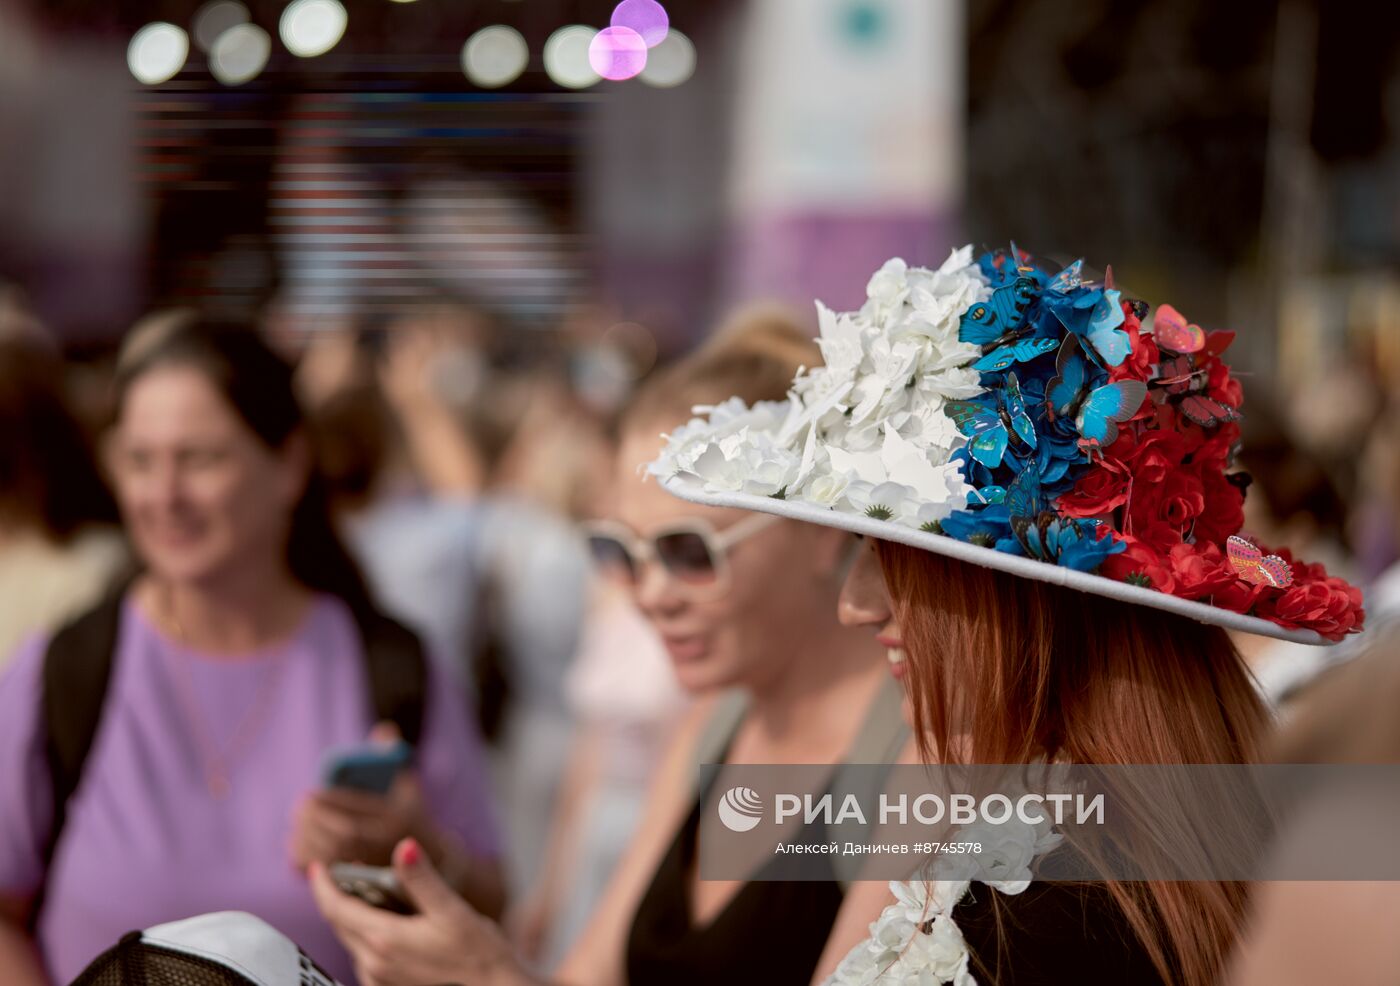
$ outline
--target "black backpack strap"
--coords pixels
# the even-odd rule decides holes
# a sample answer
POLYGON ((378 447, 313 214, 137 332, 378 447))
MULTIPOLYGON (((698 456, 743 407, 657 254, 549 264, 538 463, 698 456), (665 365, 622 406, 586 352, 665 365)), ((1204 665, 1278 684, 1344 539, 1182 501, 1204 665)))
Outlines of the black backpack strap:
MULTIPOLYGON (((81 779, 84 764, 93 746, 111 676, 125 584, 90 610, 61 627, 50 640, 44 657, 41 696, 44 742, 51 782, 52 818, 44 851, 44 869, 48 871, 66 820, 66 808, 81 779)), ((36 921, 44 897, 42 888, 30 915, 36 921)))
POLYGON ((397 726, 403 739, 412 746, 417 746, 421 737, 428 684, 426 657, 419 638, 401 624, 377 612, 360 610, 353 613, 362 639, 372 705, 376 721, 391 721, 397 726))

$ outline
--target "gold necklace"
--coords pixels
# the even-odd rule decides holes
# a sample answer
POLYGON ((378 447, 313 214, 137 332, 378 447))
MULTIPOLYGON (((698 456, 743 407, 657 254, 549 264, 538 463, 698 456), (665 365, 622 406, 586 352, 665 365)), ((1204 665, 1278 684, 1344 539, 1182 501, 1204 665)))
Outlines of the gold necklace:
MULTIPOLYGON (((261 729, 269 715, 273 690, 280 680, 287 661, 287 654, 285 650, 275 658, 273 665, 265 674, 251 704, 237 724, 232 736, 222 751, 206 729, 185 655, 172 654, 177 698, 195 743, 208 790, 214 799, 223 801, 231 792, 231 767, 261 729)), ((189 648, 188 639, 174 612, 173 589, 167 585, 162 596, 162 621, 181 647, 189 648)))

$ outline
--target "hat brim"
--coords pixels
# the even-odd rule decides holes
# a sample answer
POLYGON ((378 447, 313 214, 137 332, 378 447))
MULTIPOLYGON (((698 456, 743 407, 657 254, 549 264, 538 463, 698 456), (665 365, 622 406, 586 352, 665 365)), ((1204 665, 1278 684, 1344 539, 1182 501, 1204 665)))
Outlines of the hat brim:
POLYGON ((678 498, 708 506, 737 508, 765 513, 899 543, 999 571, 1129 603, 1138 604, 1229 629, 1309 645, 1329 645, 1335 643, 1308 629, 1291 629, 1257 617, 1248 616, 1202 602, 1183 599, 1170 594, 1122 582, 869 517, 831 510, 796 500, 786 500, 738 492, 709 492, 696 477, 679 474, 662 479, 662 487, 678 498))

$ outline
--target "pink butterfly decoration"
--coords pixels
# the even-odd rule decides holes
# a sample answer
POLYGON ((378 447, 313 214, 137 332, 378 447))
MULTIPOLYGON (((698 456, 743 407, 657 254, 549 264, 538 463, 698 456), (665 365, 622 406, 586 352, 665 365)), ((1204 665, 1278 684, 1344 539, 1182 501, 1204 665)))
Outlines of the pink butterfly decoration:
POLYGON ((1227 556, 1241 578, 1253 584, 1268 585, 1277 588, 1285 588, 1292 584, 1293 577, 1290 565, 1277 555, 1263 555, 1259 547, 1243 537, 1232 535, 1227 540, 1227 556))
POLYGON ((1161 304, 1155 311, 1153 325, 1153 334, 1158 344, 1177 353, 1187 354, 1201 351, 1206 346, 1206 334, 1200 326, 1186 321, 1185 317, 1169 304, 1161 304))

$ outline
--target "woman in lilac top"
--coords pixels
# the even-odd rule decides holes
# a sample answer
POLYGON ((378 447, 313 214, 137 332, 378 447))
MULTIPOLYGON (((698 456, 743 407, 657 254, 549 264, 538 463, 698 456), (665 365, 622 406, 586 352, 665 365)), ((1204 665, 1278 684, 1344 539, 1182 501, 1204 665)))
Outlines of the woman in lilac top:
POLYGON ((125 931, 209 911, 245 909, 274 924, 347 985, 355 981, 348 958, 313 905, 303 872, 310 861, 384 862, 397 839, 412 834, 457 877, 457 890, 494 913, 502 906, 497 835, 487 802, 483 755, 456 690, 430 660, 415 774, 404 776, 387 797, 319 789, 321 765, 328 749, 363 742, 375 726, 355 608, 370 605, 361 583, 329 528, 286 366, 250 333, 193 323, 132 341, 119 364, 119 418, 110 447, 110 464, 128 532, 145 568, 124 595, 103 714, 50 863, 44 864, 54 811, 40 700, 45 640, 29 641, 0 682, 0 981, 9 986, 65 984, 125 931))

